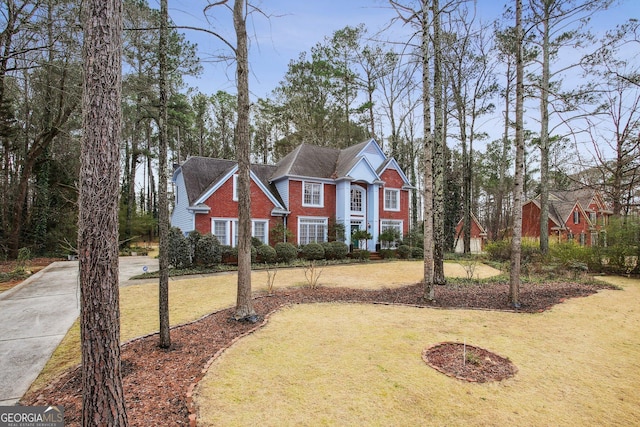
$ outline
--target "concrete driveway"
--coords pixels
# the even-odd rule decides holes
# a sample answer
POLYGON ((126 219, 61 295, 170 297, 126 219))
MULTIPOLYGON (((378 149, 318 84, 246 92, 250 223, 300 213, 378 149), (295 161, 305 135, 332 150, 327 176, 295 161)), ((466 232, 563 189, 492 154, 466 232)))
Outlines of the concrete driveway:
MULTIPOLYGON (((80 293, 77 261, 55 262, 12 289, 0 294, 0 406, 13 405, 20 399, 38 375, 79 314, 80 310, 80 293)), ((128 278, 142 273, 145 266, 151 271, 158 270, 158 260, 147 257, 121 257, 120 262, 120 286, 134 283, 128 278)))

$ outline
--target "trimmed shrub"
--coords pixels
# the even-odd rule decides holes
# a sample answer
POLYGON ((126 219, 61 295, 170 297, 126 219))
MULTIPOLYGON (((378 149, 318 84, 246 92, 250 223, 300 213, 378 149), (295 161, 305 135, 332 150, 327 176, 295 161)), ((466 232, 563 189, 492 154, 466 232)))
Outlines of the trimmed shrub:
POLYGON ((334 259, 339 260, 344 259, 346 258, 349 251, 349 247, 343 242, 338 241, 334 241, 329 243, 332 249, 332 251, 334 259))
POLYGON ((382 259, 395 259, 396 257, 396 251, 389 249, 381 249, 379 252, 380 255, 382 259))
POLYGON ((407 245, 400 245, 397 250, 397 254, 399 258, 404 259, 408 259, 411 255, 411 247, 407 245))
POLYGON ((416 259, 420 259, 424 258, 424 252, 423 248, 419 247, 414 247, 412 248, 411 249, 411 258, 416 259))
POLYGON ((275 245, 274 249, 275 249, 277 256, 277 261, 279 262, 290 263, 296 259, 298 254, 297 248, 293 244, 285 242, 280 242, 275 245))
POLYGON ((202 236, 202 235, 199 231, 195 230, 194 230, 190 232, 186 238, 190 246, 193 256, 195 253, 196 247, 199 240, 202 236))
POLYGON ((264 242, 258 238, 254 237, 251 237, 251 245, 256 249, 265 244, 264 243, 264 242))
POLYGON ((319 243, 309 243, 302 248, 302 254, 305 259, 310 260, 317 260, 324 259, 325 253, 323 246, 319 243))
POLYGON ((330 260, 336 259, 335 258, 335 256, 333 247, 330 242, 323 242, 321 244, 324 250, 324 255, 325 259, 330 260))
POLYGON ((262 245, 256 249, 257 253, 257 257, 259 262, 268 263, 273 263, 277 260, 277 255, 276 250, 272 247, 268 245, 262 245))
POLYGON ((363 250, 360 250, 354 251, 354 257, 362 261, 366 261, 370 259, 371 253, 370 251, 362 249, 363 250))
POLYGON ((176 227, 172 227, 169 231, 168 248, 168 252, 169 264, 176 268, 186 268, 190 266, 192 262, 191 248, 189 243, 182 233, 180 229, 176 227))
POLYGON ((207 234, 200 237, 197 241, 195 248, 195 263, 199 265, 210 266, 220 264, 222 257, 222 249, 217 237, 211 234, 207 234))

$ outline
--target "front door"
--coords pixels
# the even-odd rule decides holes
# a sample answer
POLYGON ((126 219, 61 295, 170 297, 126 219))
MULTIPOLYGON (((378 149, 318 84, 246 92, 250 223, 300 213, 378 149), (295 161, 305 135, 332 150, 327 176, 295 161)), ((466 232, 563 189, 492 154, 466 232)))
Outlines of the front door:
MULTIPOLYGON (((351 224, 351 234, 353 237, 353 234, 360 230, 362 226, 362 221, 352 221, 351 224)), ((353 249, 358 249, 360 241, 359 240, 352 237, 351 240, 352 245, 353 249)))

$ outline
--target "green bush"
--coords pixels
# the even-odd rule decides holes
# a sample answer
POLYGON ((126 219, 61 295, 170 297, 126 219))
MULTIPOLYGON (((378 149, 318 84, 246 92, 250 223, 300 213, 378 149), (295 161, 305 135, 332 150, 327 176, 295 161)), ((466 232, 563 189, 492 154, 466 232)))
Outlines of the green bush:
POLYGON ((331 242, 323 242, 321 244, 324 250, 324 255, 326 260, 331 260, 335 259, 335 255, 333 245, 332 247, 331 242))
POLYGON ((173 227, 169 230, 168 247, 168 252, 169 264, 176 268, 187 268, 191 266, 192 262, 192 251, 189 243, 179 228, 173 227))
POLYGON ((424 257, 424 252, 423 248, 419 247, 414 247, 412 248, 411 249, 411 258, 416 259, 423 259, 424 257))
POLYGON ((418 247, 423 248, 424 244, 424 235, 420 227, 416 227, 411 230, 405 235, 402 243, 411 247, 418 247))
POLYGON ((264 242, 258 238, 254 237, 251 237, 251 245, 256 249, 265 244, 264 243, 264 242))
POLYGON ((319 260, 325 258, 325 252, 323 246, 319 243, 309 243, 302 248, 302 254, 305 259, 310 260, 319 260))
POLYGON ((285 228, 283 223, 279 222, 273 227, 269 230, 270 241, 275 244, 287 241, 290 241, 294 239, 294 235, 289 229, 285 228))
POLYGON ((278 242, 274 248, 276 252, 278 262, 290 263, 296 259, 297 259, 298 252, 296 247, 293 244, 285 242, 278 242))
POLYGON ((378 239, 382 247, 388 247, 386 248, 392 247, 395 243, 401 239, 400 233, 397 229, 393 228, 387 228, 380 234, 378 239))
POLYGON ((190 232, 186 238, 188 242, 189 243, 193 254, 195 254, 196 247, 199 240, 202 236, 202 235, 199 231, 195 230, 194 230, 190 232))
POLYGON ((349 251, 349 247, 344 242, 338 241, 329 242, 332 249, 334 259, 339 260, 345 259, 346 258, 349 251))
MULTIPOLYGON (((500 262, 509 261, 511 258, 511 240, 501 240, 488 243, 485 247, 485 251, 488 253, 490 260, 500 262)), ((537 241, 530 239, 523 239, 521 245, 521 261, 523 265, 530 262, 540 255, 539 244, 537 241)))
POLYGON ((197 239, 194 254, 195 252, 195 263, 199 265, 210 266, 220 264, 222 257, 222 253, 221 246, 216 236, 210 234, 206 234, 197 239))
POLYGON ((357 259, 364 261, 370 260, 371 252, 367 250, 361 249, 362 250, 358 250, 354 251, 353 256, 357 259))
POLYGON ((395 251, 391 249, 381 249, 379 252, 380 255, 382 259, 395 259, 397 256, 395 251))
POLYGON ((257 257, 259 262, 268 263, 273 263, 277 260, 277 255, 276 250, 272 247, 264 244, 256 249, 257 253, 257 257))
POLYGON ((404 259, 408 259, 411 255, 411 247, 407 245, 400 245, 397 250, 397 254, 399 258, 404 259))

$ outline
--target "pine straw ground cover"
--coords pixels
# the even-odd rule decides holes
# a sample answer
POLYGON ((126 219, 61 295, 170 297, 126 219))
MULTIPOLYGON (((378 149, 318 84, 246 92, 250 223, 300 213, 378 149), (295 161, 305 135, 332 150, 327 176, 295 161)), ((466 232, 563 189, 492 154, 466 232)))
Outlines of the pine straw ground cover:
MULTIPOLYGON (((157 349, 155 336, 132 341, 122 347, 125 392, 131 425, 184 425, 188 423, 188 391, 212 356, 224 349, 197 388, 196 399, 201 425, 294 424, 407 424, 427 423, 455 425, 460 423, 537 425, 563 424, 563 420, 574 419, 579 425, 599 414, 604 425, 616 420, 624 424, 637 419, 639 402, 634 390, 638 380, 638 341, 637 284, 625 288, 625 292, 601 292, 590 298, 575 300, 544 313, 531 315, 473 310, 423 310, 414 306, 422 292, 420 285, 373 290, 332 287, 279 289, 274 296, 261 296, 254 301, 257 313, 270 319, 267 327, 236 341, 257 326, 230 321, 231 310, 221 310, 201 320, 172 330, 173 348, 168 352, 157 349), (466 339, 471 344, 482 346, 510 358, 520 368, 516 377, 498 385, 468 385, 429 369, 419 357, 425 347, 440 341, 466 339), (336 301, 399 303, 413 306, 340 304, 336 301)), ((447 307, 473 306, 500 310, 507 309, 507 284, 437 287, 438 304, 447 307)), ((76 368, 51 383, 49 387, 24 397, 23 404, 64 404, 67 425, 77 425, 80 406, 80 379, 76 368)), ((525 311, 539 312, 567 298, 595 293, 599 286, 574 283, 523 284, 522 297, 525 311)))

